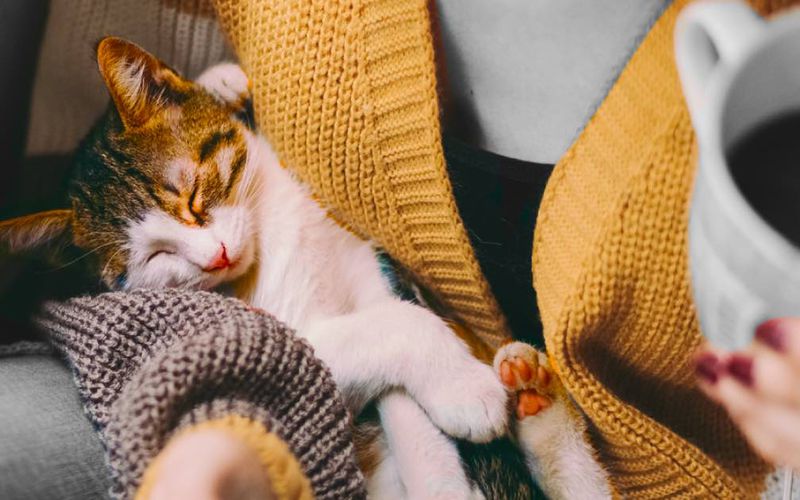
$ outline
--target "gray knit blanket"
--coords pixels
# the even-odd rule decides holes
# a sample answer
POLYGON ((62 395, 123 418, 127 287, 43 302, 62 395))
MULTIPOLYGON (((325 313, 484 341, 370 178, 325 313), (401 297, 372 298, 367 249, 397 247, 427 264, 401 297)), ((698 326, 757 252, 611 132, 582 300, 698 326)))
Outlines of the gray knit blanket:
POLYGON ((171 435, 185 426, 235 413, 256 420, 283 439, 298 460, 319 499, 365 498, 364 481, 356 463, 348 413, 327 369, 314 356, 311 347, 274 318, 250 308, 240 301, 205 292, 164 289, 105 294, 48 304, 37 321, 71 366, 87 413, 103 439, 113 482, 112 497, 132 498, 149 463, 165 445, 171 435))

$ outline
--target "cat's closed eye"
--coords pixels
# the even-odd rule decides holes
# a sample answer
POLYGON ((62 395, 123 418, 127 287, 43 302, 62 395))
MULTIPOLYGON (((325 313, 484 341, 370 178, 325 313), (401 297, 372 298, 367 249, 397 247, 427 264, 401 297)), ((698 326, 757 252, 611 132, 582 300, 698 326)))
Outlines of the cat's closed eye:
POLYGON ((177 187, 172 184, 168 182, 162 186, 165 191, 175 196, 180 196, 180 191, 177 187))
POLYGON ((149 255, 146 261, 146 263, 150 263, 151 261, 157 257, 161 256, 174 255, 175 253, 174 251, 166 250, 161 249, 163 250, 158 250, 154 252, 149 255))
POLYGON ((195 222, 201 225, 204 224, 206 216, 203 205, 203 199, 202 194, 198 192, 198 187, 196 183, 188 200, 188 209, 191 215, 195 218, 195 222))

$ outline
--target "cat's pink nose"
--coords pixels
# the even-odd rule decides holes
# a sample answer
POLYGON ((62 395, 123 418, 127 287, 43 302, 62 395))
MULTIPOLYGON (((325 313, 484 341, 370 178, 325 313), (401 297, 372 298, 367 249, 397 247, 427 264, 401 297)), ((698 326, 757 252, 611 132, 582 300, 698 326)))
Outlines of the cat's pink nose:
POLYGON ((218 270, 225 269, 231 266, 231 263, 228 257, 226 248, 223 242, 220 249, 208 265, 208 266, 203 269, 206 272, 210 272, 218 270))

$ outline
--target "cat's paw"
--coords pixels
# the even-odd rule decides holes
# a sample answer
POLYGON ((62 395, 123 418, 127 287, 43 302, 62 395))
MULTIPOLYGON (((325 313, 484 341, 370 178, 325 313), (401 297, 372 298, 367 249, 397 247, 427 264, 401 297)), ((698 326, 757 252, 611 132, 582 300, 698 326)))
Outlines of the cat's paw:
POLYGON ((493 372, 492 368, 471 357, 463 367, 459 368, 445 380, 430 380, 418 400, 433 421, 442 431, 451 436, 475 442, 487 442, 506 433, 508 422, 508 413, 507 409, 508 393, 493 372))
POLYGON ((243 70, 236 63, 221 63, 207 69, 194 81, 220 101, 225 104, 237 106, 243 106, 250 96, 249 80, 243 70))
POLYGON ((523 342, 512 342, 500 348, 495 355, 493 366, 498 378, 502 381, 503 385, 510 390, 516 392, 516 416, 521 420, 526 417, 536 415, 541 411, 551 406, 555 398, 558 384, 558 378, 552 370, 545 354, 540 352, 533 347, 523 342))

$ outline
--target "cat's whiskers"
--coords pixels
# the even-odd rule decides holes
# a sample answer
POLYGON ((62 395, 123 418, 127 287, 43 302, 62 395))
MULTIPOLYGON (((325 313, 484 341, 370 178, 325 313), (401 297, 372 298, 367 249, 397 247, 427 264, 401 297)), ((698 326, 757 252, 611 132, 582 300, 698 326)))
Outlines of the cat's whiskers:
POLYGON ((127 248, 123 244, 119 249, 112 254, 106 261, 101 273, 101 277, 105 275, 108 268, 108 267, 116 256, 121 252, 127 248))
POLYGON ((205 279, 205 275, 197 275, 188 281, 181 284, 181 286, 187 288, 192 289, 196 289, 200 287, 205 279))
POLYGON ((67 267, 97 252, 103 248, 113 245, 120 245, 124 244, 124 240, 115 240, 97 246, 87 251, 81 255, 72 260, 61 265, 51 270, 50 272, 54 272, 65 269, 67 267))
POLYGON ((260 199, 259 195, 262 193, 262 186, 256 168, 245 168, 243 172, 237 188, 237 198, 245 200, 247 202, 251 202, 255 199, 260 199))

